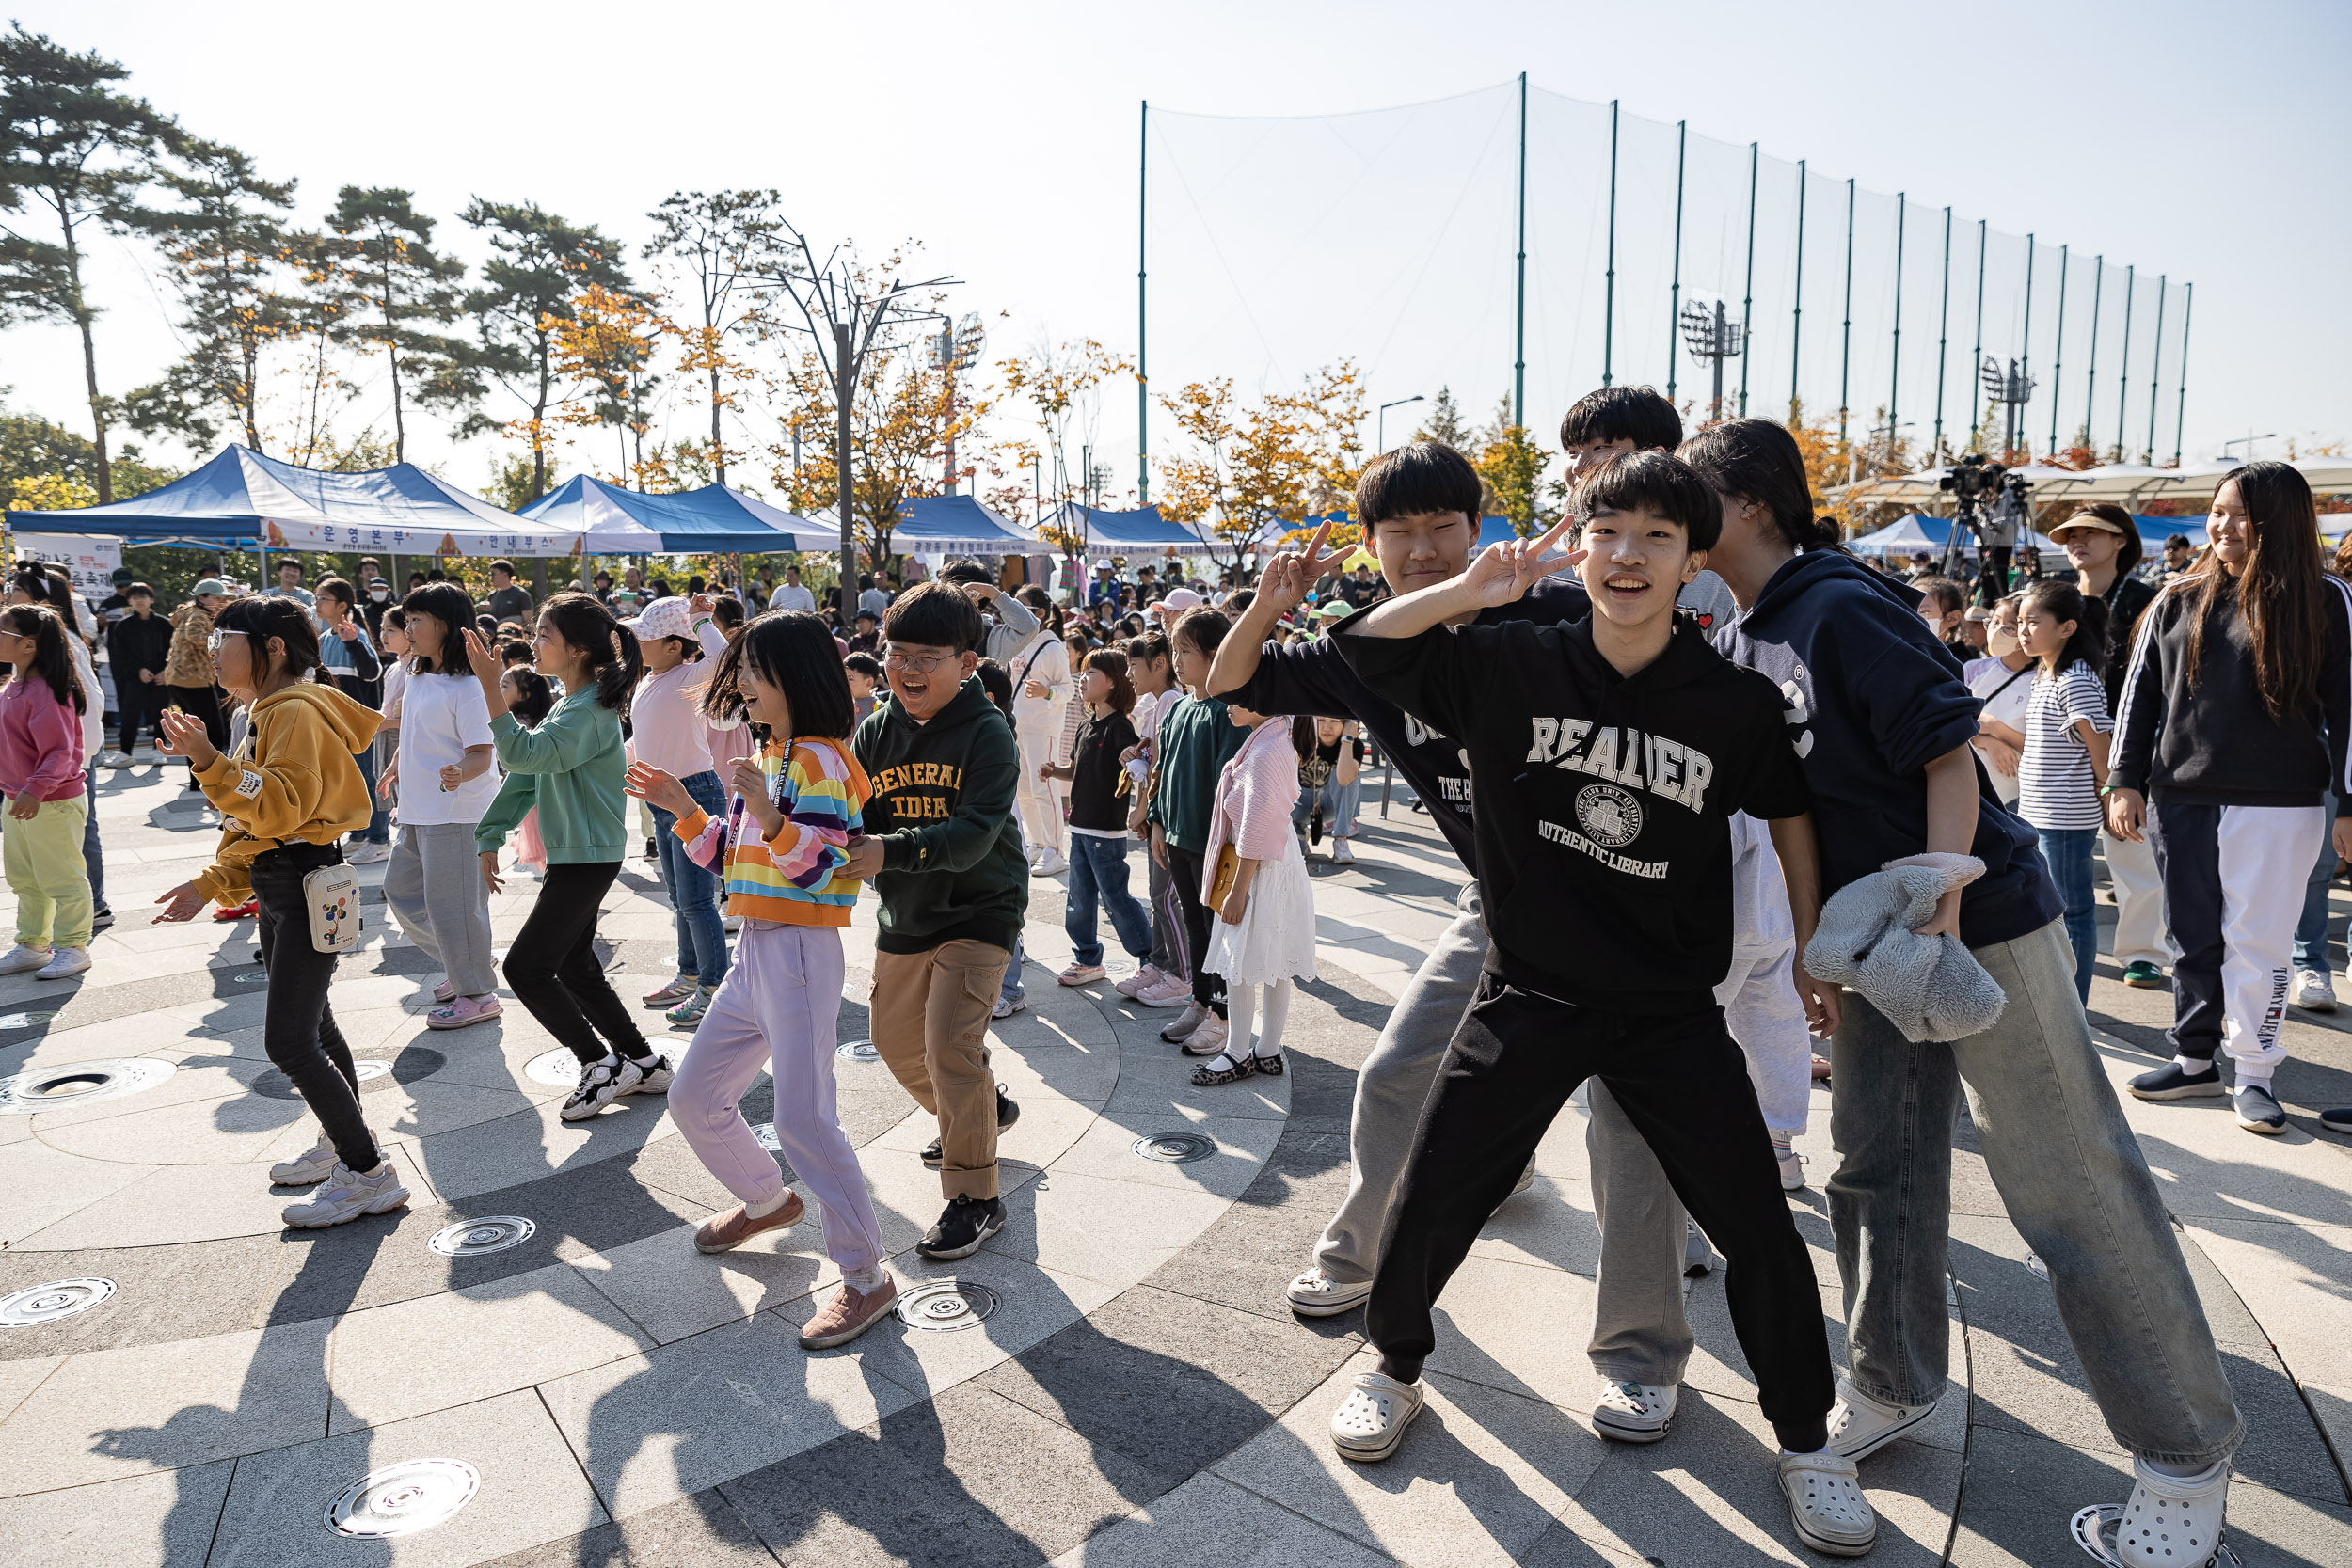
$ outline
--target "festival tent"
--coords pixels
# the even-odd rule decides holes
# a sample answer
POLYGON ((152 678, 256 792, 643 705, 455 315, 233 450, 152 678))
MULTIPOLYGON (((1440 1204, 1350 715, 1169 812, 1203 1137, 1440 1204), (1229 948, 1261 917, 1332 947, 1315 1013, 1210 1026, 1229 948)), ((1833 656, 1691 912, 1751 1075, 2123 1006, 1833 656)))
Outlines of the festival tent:
POLYGON ((586 550, 623 553, 707 552, 728 554, 835 549, 838 538, 807 520, 730 487, 715 484, 677 494, 647 494, 626 489, 586 475, 577 475, 520 512, 525 520, 579 533, 586 550))
MULTIPOLYGON (((1950 465, 1907 474, 1872 477, 1826 491, 1832 500, 1911 500, 1915 505, 1945 494, 1940 482, 1954 470, 1950 465)), ((2036 504, 2074 497, 2087 481, 2085 472, 2042 465, 2012 466, 2007 471, 2026 479, 2033 487, 2032 498, 2036 504)))
POLYGON ((1118 555, 1193 555, 1209 553, 1210 546, 1198 532, 1184 525, 1167 519, 1154 505, 1130 511, 1114 512, 1065 502, 1052 514, 1052 526, 1061 531, 1087 541, 1089 549, 1118 555))
MULTIPOLYGON (((1952 526, 1952 520, 1920 514, 1913 514, 1869 534, 1845 543, 1848 549, 1861 553, 1879 554, 1925 550, 1940 552, 1947 541, 1952 526)), ((2035 547, 2063 555, 2063 547, 2041 534, 2031 534, 2028 542, 2035 547)))
POLYGON ((423 555, 449 554, 560 557, 579 553, 581 534, 558 525, 528 523, 406 463, 355 474, 302 468, 232 445, 193 472, 140 497, 104 505, 57 512, 8 512, 8 526, 40 532, 121 536, 132 543, 164 540, 226 545, 253 540, 267 548, 314 548, 423 555))
POLYGON ((955 495, 924 498, 902 502, 889 543, 898 552, 1020 555, 1049 552, 1051 546, 971 496, 955 495))

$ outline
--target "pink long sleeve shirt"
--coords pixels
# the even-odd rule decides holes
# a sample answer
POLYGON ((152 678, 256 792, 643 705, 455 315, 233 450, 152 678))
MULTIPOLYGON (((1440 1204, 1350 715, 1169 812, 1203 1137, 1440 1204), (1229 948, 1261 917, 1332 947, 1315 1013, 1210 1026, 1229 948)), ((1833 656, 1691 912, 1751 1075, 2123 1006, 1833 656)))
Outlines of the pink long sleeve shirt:
POLYGON ((0 692, 0 793, 11 799, 28 793, 43 802, 75 798, 84 794, 86 756, 80 716, 56 697, 45 679, 11 679, 0 692))
POLYGON ((1258 726, 1220 773, 1203 863, 1203 899, 1212 892, 1218 857, 1225 843, 1232 843, 1240 858, 1265 861, 1281 859, 1293 831, 1291 814, 1299 793, 1297 754, 1291 741, 1289 721, 1278 721, 1258 726))

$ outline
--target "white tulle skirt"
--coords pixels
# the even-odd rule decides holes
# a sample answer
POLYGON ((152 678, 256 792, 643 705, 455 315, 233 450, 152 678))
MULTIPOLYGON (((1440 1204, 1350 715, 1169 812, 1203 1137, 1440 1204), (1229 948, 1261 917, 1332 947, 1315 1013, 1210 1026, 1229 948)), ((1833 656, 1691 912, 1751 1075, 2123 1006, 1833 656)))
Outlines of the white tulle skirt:
POLYGON ((1290 978, 1314 979, 1316 929, 1311 884, 1295 834, 1290 834, 1281 858, 1263 864, 1253 881, 1242 921, 1230 925, 1213 911, 1203 967, 1232 984, 1264 984, 1290 978))

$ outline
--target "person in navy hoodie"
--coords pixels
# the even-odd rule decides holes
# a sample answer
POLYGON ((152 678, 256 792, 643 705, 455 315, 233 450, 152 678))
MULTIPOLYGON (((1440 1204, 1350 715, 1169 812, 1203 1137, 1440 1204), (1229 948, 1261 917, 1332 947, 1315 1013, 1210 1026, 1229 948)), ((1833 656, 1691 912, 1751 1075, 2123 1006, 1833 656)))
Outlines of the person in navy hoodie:
POLYGON ((1725 579, 1742 613, 1716 637, 1723 653, 1779 685, 1816 804, 1824 897, 1890 862, 1930 851, 1974 854, 1987 868, 1981 878, 1948 895, 1924 930, 1956 933, 2009 996, 1993 1027, 1950 1044, 1910 1042, 1860 994, 1851 994, 1832 1040, 1834 1142, 1842 1163, 1827 1188, 1846 1300, 1851 1369, 1831 1419, 1831 1448, 1860 1460, 1926 1421, 1946 1388, 1948 1321, 1945 1301, 1952 1127, 1963 1087, 1991 1172, 2015 1226, 2046 1266, 2062 1319, 2109 1431, 2135 1457, 2136 1483, 2114 1550, 2130 1568, 2203 1564, 2217 1546, 2232 1454, 2244 1430, 2163 1201, 2100 1062, 2074 984, 2059 899, 2029 829, 2001 808, 1970 747, 1979 717, 1957 663, 1917 614, 1918 595, 1835 547, 1835 529, 1817 521, 1798 446, 1784 426, 1752 418, 1712 427, 1679 449, 1720 497, 1724 526, 1708 562, 1725 579))

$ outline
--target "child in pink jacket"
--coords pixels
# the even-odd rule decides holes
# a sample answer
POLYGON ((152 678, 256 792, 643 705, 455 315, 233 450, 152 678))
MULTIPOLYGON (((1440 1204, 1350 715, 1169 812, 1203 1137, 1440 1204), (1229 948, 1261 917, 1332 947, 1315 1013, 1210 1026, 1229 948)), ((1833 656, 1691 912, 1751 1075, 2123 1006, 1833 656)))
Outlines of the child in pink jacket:
POLYGON ((69 656, 65 638, 72 634, 47 606, 21 605, 0 611, 0 660, 15 666, 14 677, 0 690, 0 795, 6 796, 8 819, 0 845, 7 883, 18 896, 15 946, 0 961, 0 974, 32 971, 38 979, 61 979, 88 969, 94 909, 91 886, 81 851, 86 818, 84 714, 92 705, 69 656))
POLYGON ((1281 1075, 1280 1042, 1296 978, 1313 979, 1316 933, 1311 886, 1291 817, 1299 792, 1297 754, 1290 721, 1230 705, 1229 718, 1252 734, 1221 770, 1203 862, 1203 902, 1211 901, 1222 851, 1230 844, 1238 855, 1237 877, 1212 921, 1202 966, 1227 982, 1229 1024, 1219 1053, 1195 1072, 1193 1083, 1205 1086, 1236 1082, 1254 1074, 1281 1075), (1249 1039, 1261 989, 1264 990, 1263 1027, 1254 1047, 1249 1039))

